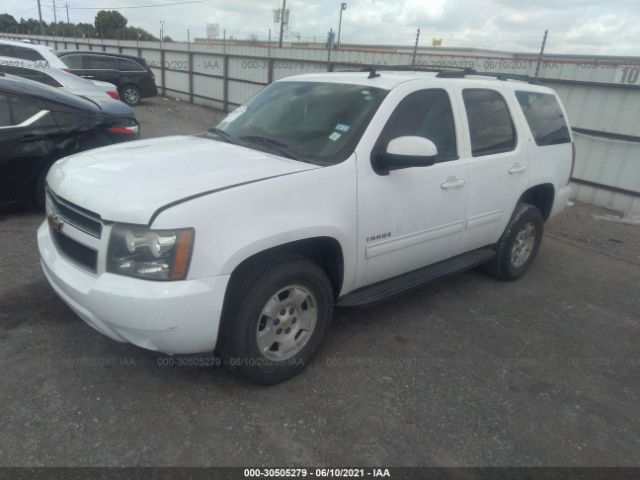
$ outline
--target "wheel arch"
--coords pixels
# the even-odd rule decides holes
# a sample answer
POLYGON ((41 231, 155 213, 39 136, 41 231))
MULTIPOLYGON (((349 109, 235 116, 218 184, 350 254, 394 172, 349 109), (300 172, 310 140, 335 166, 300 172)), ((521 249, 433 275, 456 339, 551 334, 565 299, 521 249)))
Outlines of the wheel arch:
POLYGON ((525 203, 530 204, 539 209, 542 214, 545 221, 548 219, 551 213, 555 197, 555 188, 553 184, 549 183, 541 183, 527 189, 521 196, 518 203, 525 203))

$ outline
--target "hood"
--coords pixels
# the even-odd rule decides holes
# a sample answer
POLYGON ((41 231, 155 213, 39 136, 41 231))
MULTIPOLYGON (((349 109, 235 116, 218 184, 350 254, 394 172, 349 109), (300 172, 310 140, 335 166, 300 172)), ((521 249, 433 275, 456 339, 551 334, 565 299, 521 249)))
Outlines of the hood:
POLYGON ((83 208, 99 214, 104 220, 147 225, 157 208, 196 195, 244 183, 316 168, 317 166, 198 136, 172 136, 156 139, 135 141, 96 149, 76 154, 57 161, 50 170, 46 181, 56 195, 83 208))

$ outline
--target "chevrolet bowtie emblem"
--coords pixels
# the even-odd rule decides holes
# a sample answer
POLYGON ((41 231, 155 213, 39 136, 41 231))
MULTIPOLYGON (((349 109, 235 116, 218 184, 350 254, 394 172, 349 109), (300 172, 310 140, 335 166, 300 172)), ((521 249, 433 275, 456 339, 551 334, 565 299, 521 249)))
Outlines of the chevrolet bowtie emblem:
POLYGON ((62 229, 63 224, 62 222, 54 212, 53 214, 49 215, 48 218, 48 223, 50 227, 53 231, 60 232, 62 229))

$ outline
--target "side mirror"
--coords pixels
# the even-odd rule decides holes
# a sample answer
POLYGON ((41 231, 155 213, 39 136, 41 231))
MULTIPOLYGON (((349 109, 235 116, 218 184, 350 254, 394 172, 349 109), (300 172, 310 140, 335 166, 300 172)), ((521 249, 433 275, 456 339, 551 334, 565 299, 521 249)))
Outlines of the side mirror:
POLYGON ((437 148, 431 140, 417 136, 401 136, 391 140, 388 144, 385 152, 380 152, 374 156, 374 168, 377 173, 387 175, 391 170, 415 167, 431 166, 436 162, 436 158, 438 154, 437 148))

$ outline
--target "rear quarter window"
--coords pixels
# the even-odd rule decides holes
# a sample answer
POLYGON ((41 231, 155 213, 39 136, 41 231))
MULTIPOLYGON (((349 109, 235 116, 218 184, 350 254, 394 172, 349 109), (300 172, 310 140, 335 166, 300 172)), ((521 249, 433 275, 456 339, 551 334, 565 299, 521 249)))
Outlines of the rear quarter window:
POLYGON ((138 71, 142 72, 146 71, 144 67, 135 61, 127 59, 118 59, 118 70, 123 71, 138 71))
POLYGON ((538 146, 545 146, 572 142, 566 120, 558 102, 554 95, 535 92, 517 91, 516 96, 524 114, 533 135, 535 141, 538 146))
POLYGON ((45 59, 37 50, 11 45, 0 45, 0 56, 10 57, 30 61, 45 61, 45 59))

